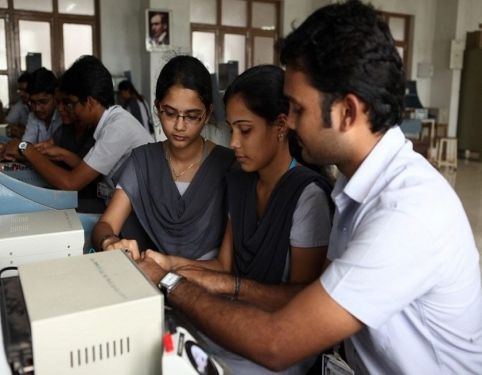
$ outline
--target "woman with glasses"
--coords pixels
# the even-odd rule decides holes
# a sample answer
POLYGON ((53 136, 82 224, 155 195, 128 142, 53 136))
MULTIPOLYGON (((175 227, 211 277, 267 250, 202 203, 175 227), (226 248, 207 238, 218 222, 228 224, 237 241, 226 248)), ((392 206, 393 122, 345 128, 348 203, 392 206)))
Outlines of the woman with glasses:
POLYGON ((212 110, 212 98, 211 79, 208 71, 200 61, 190 56, 177 56, 170 60, 163 68, 157 81, 154 109, 167 139, 163 142, 146 145, 135 149, 123 167, 117 188, 107 209, 94 228, 93 241, 99 251, 124 248, 130 251, 134 259, 140 258, 139 249, 153 248, 163 253, 197 259, 211 259, 216 257, 220 246, 225 227, 227 214, 225 204, 225 174, 235 160, 232 150, 214 144, 201 136, 201 131, 206 124, 212 110))

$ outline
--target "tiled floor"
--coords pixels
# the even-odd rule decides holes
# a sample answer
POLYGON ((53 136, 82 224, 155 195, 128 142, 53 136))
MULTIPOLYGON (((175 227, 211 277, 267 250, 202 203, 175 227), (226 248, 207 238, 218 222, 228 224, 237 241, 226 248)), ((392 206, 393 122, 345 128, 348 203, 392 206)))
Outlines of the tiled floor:
POLYGON ((475 239, 481 258, 480 262, 482 271, 482 163, 478 162, 459 160, 458 163, 458 168, 456 172, 445 170, 441 170, 442 174, 446 177, 455 189, 463 204, 469 220, 471 224, 475 239))

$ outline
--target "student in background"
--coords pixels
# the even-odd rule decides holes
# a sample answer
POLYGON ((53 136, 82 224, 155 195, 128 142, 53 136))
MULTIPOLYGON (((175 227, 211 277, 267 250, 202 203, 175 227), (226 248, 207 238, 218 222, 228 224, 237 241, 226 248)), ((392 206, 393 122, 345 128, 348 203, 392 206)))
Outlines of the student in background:
POLYGON ((163 67, 157 81, 155 106, 167 141, 147 145, 135 149, 123 168, 118 186, 108 207, 93 230, 93 243, 99 251, 121 248, 129 249, 134 258, 139 258, 139 249, 152 248, 160 252, 197 259, 211 259, 217 256, 225 227, 227 215, 225 201, 225 174, 234 161, 233 151, 204 139, 201 133, 212 111, 212 91, 210 74, 200 61, 190 56, 176 56, 163 67), (138 226, 131 232, 125 225, 129 218, 138 226))
MULTIPOLYGON (((35 148, 51 160, 70 170, 76 167, 95 144, 94 136, 95 127, 90 127, 80 122, 80 121, 68 107, 69 102, 65 94, 57 89, 56 96, 57 110, 62 120, 62 126, 58 129, 55 142, 48 141, 41 143, 35 145, 35 148)), ((77 210, 80 212, 93 212, 100 213, 104 211, 105 207, 104 201, 97 197, 97 185, 101 180, 101 176, 99 176, 82 189, 78 191, 79 204, 77 210)))
POLYGON ((148 130, 151 135, 154 135, 154 130, 153 123, 150 111, 149 106, 143 96, 139 94, 133 84, 128 80, 122 80, 118 85, 118 95, 120 103, 124 109, 125 109, 130 113, 148 130))
POLYGON ((24 71, 17 80, 17 91, 19 98, 15 103, 11 105, 7 114, 4 120, 9 126, 9 132, 11 137, 16 138, 21 138, 24 133, 30 111, 28 104, 29 99, 28 88, 28 83, 30 76, 30 74, 24 71))
POLYGON ((31 109, 22 139, 13 139, 8 142, 5 153, 5 159, 14 160, 20 156, 18 153, 18 146, 22 141, 31 144, 35 144, 47 141, 53 141, 56 132, 61 125, 62 121, 56 109, 55 94, 58 85, 58 81, 53 72, 42 67, 33 72, 29 78, 27 89, 29 97, 29 105, 31 109))
POLYGON ((94 129, 93 137, 95 142, 86 155, 75 163, 71 164, 66 161, 73 169, 65 170, 51 161, 28 142, 19 143, 14 156, 20 154, 35 167, 38 172, 54 187, 65 190, 80 190, 102 175, 104 180, 98 184, 98 194, 100 198, 108 200, 114 187, 113 176, 123 162, 134 148, 153 141, 152 137, 138 122, 133 116, 119 106, 114 105, 114 93, 111 75, 100 60, 92 56, 82 56, 63 74, 60 85, 60 91, 66 96, 62 100, 62 104, 71 112, 75 119, 79 121, 79 125, 94 129))

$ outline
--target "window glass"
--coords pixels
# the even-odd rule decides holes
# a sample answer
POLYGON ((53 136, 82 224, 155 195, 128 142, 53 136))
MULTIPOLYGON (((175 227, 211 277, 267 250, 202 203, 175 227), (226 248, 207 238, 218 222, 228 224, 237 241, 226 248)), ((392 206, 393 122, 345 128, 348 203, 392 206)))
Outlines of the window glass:
POLYGON ((58 0, 58 5, 59 13, 75 14, 82 15, 94 15, 95 11, 94 0, 58 0))
POLYGON ((215 73, 215 33, 207 32, 192 32, 192 55, 200 60, 206 67, 210 73, 215 73))
POLYGON ((52 12, 53 9, 52 4, 52 0, 14 0, 14 8, 17 9, 30 10, 37 11, 52 12))
POLYGON ((261 28, 265 30, 274 30, 276 26, 276 8, 275 4, 271 3, 267 3, 253 2, 252 7, 252 26, 257 28, 261 28))
POLYGON ((245 54, 246 38, 244 35, 234 34, 226 34, 224 37, 224 62, 233 61, 238 61, 239 73, 240 75, 245 69, 245 54))
POLYGON ((8 1, 6 0, 0 0, 0 8, 7 8, 8 6, 8 1))
POLYGON ((36 52, 41 53, 41 62, 44 67, 51 70, 51 48, 50 27, 50 23, 47 22, 19 20, 20 45, 21 59, 21 71, 26 70, 26 55, 30 52, 36 52))
POLYGON ((400 17, 395 17, 391 16, 388 21, 389 27, 393 37, 395 41, 404 41, 405 39, 405 19, 400 17))
POLYGON ((66 24, 63 25, 64 60, 64 68, 67 69, 76 59, 82 55, 93 55, 92 34, 92 26, 80 24, 66 24))
POLYGON ((230 26, 247 27, 247 2, 244 0, 222 0, 222 18, 221 23, 226 26, 230 26))
POLYGON ((7 68, 6 44, 5 31, 5 23, 4 19, 0 19, 0 70, 6 70, 7 68))
POLYGON ((403 62, 404 56, 404 48, 399 46, 398 46, 396 47, 398 52, 399 52, 400 56, 402 59, 403 62))
POLYGON ((260 37, 258 36, 254 38, 254 65, 267 64, 274 64, 274 39, 269 37, 260 37))
POLYGON ((190 2, 190 22, 197 23, 216 24, 216 15, 217 11, 216 6, 216 0, 196 0, 190 2))
POLYGON ((8 87, 8 76, 6 75, 0 75, 0 99, 2 103, 4 108, 8 106, 10 106, 9 100, 8 87))

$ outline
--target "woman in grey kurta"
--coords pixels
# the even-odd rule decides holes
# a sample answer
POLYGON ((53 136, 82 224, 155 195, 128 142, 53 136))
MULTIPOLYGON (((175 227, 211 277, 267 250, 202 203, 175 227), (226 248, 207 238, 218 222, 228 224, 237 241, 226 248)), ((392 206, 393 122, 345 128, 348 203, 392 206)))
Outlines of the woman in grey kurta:
POLYGON ((200 134, 208 119, 212 109, 212 95, 210 74, 200 61, 189 56, 177 56, 169 61, 162 70, 157 81, 155 107, 167 141, 146 145, 135 149, 122 168, 117 187, 109 206, 94 228, 93 242, 99 250, 127 248, 135 258, 139 257, 139 251, 149 247, 164 253, 196 259, 207 259, 216 257, 223 237, 227 214, 225 198, 225 174, 234 161, 233 151, 203 139, 200 134))

